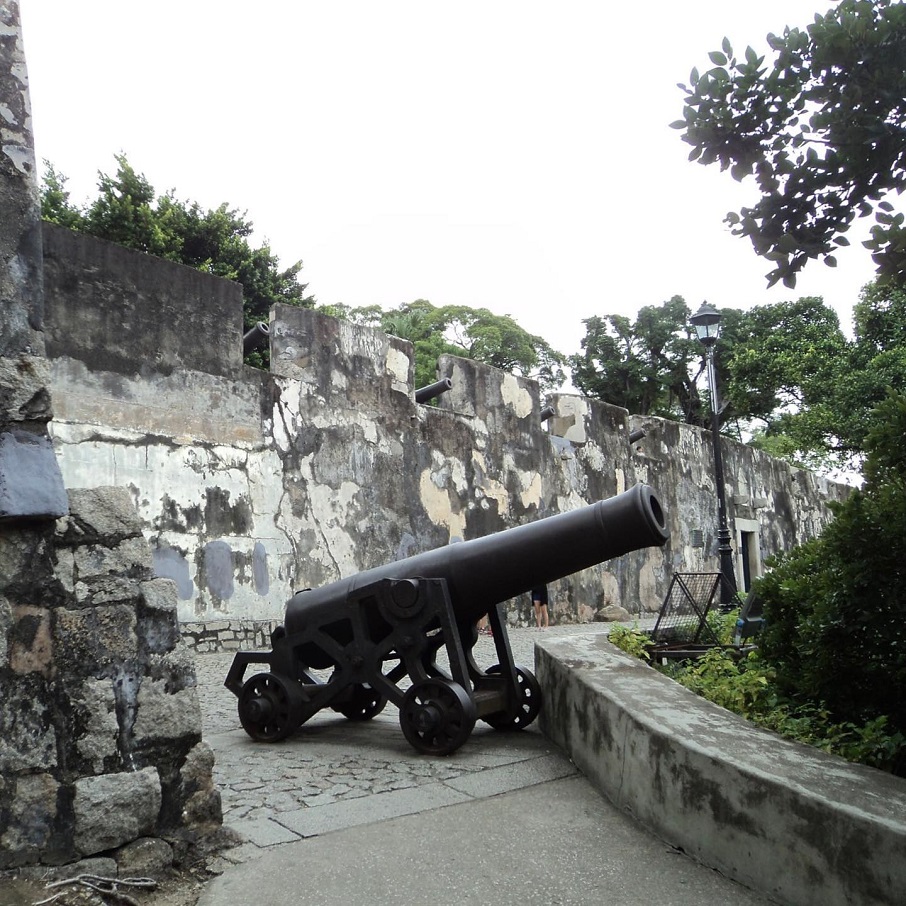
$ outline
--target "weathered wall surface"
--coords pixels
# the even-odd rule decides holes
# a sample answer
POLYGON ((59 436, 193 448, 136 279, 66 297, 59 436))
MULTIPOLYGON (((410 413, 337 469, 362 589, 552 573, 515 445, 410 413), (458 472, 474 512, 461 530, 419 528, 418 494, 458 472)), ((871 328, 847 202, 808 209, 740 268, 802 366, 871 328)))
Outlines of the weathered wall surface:
POLYGON ((220 795, 212 786, 213 753, 201 739, 201 718, 196 692, 194 658, 180 635, 173 582, 152 576, 150 550, 128 493, 123 489, 89 489, 70 493, 70 514, 59 521, 37 550, 26 527, 7 527, 0 535, 0 748, 0 869, 38 862, 55 865, 117 849, 143 836, 184 840, 220 825, 220 795))
MULTIPOLYGON (((46 225, 45 277, 53 390, 58 403, 52 436, 68 487, 115 484, 132 494, 154 552, 155 571, 177 582, 180 620, 206 644, 233 646, 281 619, 284 604, 294 591, 461 539, 473 538, 612 496, 641 481, 653 485, 668 511, 673 537, 666 548, 629 555, 565 580, 553 588, 555 620, 590 620, 616 605, 633 612, 658 609, 673 570, 714 570, 716 521, 710 434, 667 421, 630 419, 625 410, 566 394, 551 399, 557 416, 542 423, 539 385, 464 359, 443 357, 437 369, 454 387, 429 405, 415 404, 410 345, 405 341, 304 310, 278 305, 270 315, 271 374, 241 366, 241 301, 237 288, 222 280, 46 225), (186 324, 186 311, 193 311, 191 343, 182 329, 170 334, 145 329, 148 317, 132 318, 136 303, 165 324, 186 324), (640 426, 648 434, 630 447, 629 430, 640 426)), ((843 491, 740 445, 725 444, 730 515, 758 537, 764 557, 819 531, 829 515, 825 503, 843 491)), ((529 619, 527 600, 511 607, 511 620, 529 619)))

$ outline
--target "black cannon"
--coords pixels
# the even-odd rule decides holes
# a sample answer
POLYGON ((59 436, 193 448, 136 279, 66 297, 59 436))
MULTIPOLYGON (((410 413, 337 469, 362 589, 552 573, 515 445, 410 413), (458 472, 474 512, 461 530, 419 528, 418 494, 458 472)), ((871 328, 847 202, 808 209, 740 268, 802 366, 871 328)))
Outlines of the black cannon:
POLYGON ((451 390, 453 385, 449 377, 415 390, 415 399, 416 403, 423 404, 451 390))
POLYGON ((502 603, 514 596, 628 552, 665 543, 668 536, 663 510, 650 487, 639 485, 617 497, 480 538, 432 550, 294 595, 286 605, 284 624, 272 632, 270 652, 237 652, 224 683, 237 697, 240 723, 252 738, 263 741, 283 740, 322 708, 330 708, 352 720, 370 720, 390 701, 398 707, 404 737, 420 752, 439 755, 451 754, 467 740, 478 718, 497 729, 519 729, 532 723, 541 708, 540 688, 532 672, 513 663, 502 603), (487 614, 491 624, 498 663, 486 670, 479 669, 471 653, 478 637, 476 622, 487 614), (249 664, 265 664, 270 669, 243 681, 249 664), (436 664, 440 648, 445 648, 449 672, 436 664), (326 680, 315 671, 330 671, 326 680))
POLYGON ((267 323, 263 322, 257 322, 254 326, 243 335, 243 356, 249 355, 251 352, 255 351, 266 343, 269 337, 269 327, 267 323))

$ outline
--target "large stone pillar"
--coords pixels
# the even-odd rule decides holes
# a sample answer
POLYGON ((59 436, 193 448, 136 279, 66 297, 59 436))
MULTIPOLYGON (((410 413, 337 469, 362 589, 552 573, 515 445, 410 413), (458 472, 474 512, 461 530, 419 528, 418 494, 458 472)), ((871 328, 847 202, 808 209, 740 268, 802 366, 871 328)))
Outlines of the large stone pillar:
POLYGON ((67 500, 60 471, 46 427, 52 417, 42 325, 43 299, 41 225, 29 96, 18 0, 0 0, 0 522, 54 519, 67 513, 67 500))
POLYGON ((0 209, 3 215, 0 221, 0 356, 43 355, 42 313, 43 303, 41 235, 31 115, 26 66, 23 49, 18 0, 0 0, 0 209))

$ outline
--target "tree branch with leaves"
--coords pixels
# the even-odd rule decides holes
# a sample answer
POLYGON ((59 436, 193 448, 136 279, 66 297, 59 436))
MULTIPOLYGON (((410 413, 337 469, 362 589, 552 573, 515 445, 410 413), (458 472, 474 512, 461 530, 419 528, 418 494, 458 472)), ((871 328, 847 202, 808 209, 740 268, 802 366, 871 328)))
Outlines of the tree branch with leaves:
POLYGON ((887 197, 904 189, 906 179, 906 4, 889 0, 843 0, 804 29, 786 27, 781 35, 767 35, 768 52, 762 54, 750 47, 738 56, 726 37, 720 50, 711 53, 709 70, 692 69, 689 86, 679 85, 685 94, 683 118, 672 124, 692 147, 690 159, 708 165, 716 163, 739 181, 754 177, 761 200, 725 217, 734 234, 749 238, 757 254, 772 263, 773 269, 766 275, 769 287, 780 281, 791 288, 808 260, 821 258, 828 266, 836 266, 835 252, 850 243, 845 235, 855 219, 874 213, 876 222, 868 242, 881 279, 906 282, 906 232, 903 213, 896 213, 887 197))

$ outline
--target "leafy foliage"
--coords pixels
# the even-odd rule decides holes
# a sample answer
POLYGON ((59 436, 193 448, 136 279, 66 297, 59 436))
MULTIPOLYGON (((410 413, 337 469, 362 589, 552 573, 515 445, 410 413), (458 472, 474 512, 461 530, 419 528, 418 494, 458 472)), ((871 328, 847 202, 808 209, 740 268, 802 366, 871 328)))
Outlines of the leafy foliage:
POLYGON ((648 634, 634 627, 630 628, 616 623, 608 632, 608 640, 613 644, 628 654, 641 660, 650 661, 651 638, 648 634))
MULTIPOLYGON (((249 243, 254 225, 244 215, 224 204, 213 210, 204 211, 198 204, 178 201, 172 189, 160 197, 144 176, 136 172, 124 155, 118 155, 116 175, 99 174, 99 196, 84 207, 74 206, 65 187, 67 179, 46 163, 42 194, 42 216, 49 221, 238 282, 243 286, 244 325, 247 329, 259 321, 268 321, 270 307, 277 302, 306 308, 314 305, 314 297, 304 294, 307 286, 299 282, 300 261, 281 271, 278 259, 266 243, 256 248, 249 243)), ((261 365, 261 355, 256 353, 248 360, 261 365)))
POLYGON ((729 649, 713 648, 696 660, 664 668, 671 677, 697 694, 745 718, 756 725, 772 730, 786 737, 853 761, 902 775, 906 774, 906 736, 883 715, 860 722, 838 721, 824 705, 786 698, 778 689, 775 671, 758 652, 752 652, 742 659, 729 649))
POLYGON ((781 280, 786 286, 795 287, 796 275, 810 259, 822 258, 827 265, 836 266, 835 250, 849 244, 845 234, 855 218, 875 213, 876 222, 869 243, 880 277, 902 282, 906 277, 906 231, 903 213, 896 213, 885 197, 892 191, 901 192, 906 184, 906 67, 906 4, 889 0, 843 0, 804 29, 786 27, 781 35, 768 34, 769 55, 748 47, 738 56, 726 37, 720 50, 709 53, 711 67, 703 72, 693 68, 685 93, 684 118, 672 124, 692 147, 690 159, 728 169, 737 181, 753 176, 762 197, 755 205, 728 214, 726 220, 735 234, 748 237, 757 253, 775 266, 766 276, 770 286, 781 280))
POLYGON ((376 326, 388 333, 412 341, 415 357, 415 386, 425 386, 435 381, 438 356, 449 354, 476 360, 508 372, 537 380, 544 390, 554 390, 563 384, 565 356, 554 350, 543 338, 530 334, 507 315, 497 315, 484 308, 476 309, 460 305, 436 307, 426 300, 420 299, 389 311, 383 311, 376 306, 353 308, 335 306, 319 309, 354 322, 376 326))
POLYGON ((634 414, 666 417, 704 426, 709 418, 706 402, 699 395, 696 383, 704 367, 701 348, 689 325, 690 310, 681 296, 674 296, 660 306, 646 306, 639 311, 635 321, 620 315, 596 316, 585 320, 586 336, 581 342, 582 352, 569 359, 575 385, 587 396, 627 409, 634 414))
POLYGON ((906 434, 906 396, 892 394, 875 410, 867 444, 868 452, 864 469, 865 485, 837 507, 836 518, 818 538, 779 558, 770 572, 758 581, 757 589, 763 600, 766 625, 761 647, 765 660, 775 669, 779 688, 793 700, 821 701, 834 720, 860 725, 884 717, 893 730, 906 734, 906 462, 902 440, 906 434))

